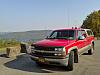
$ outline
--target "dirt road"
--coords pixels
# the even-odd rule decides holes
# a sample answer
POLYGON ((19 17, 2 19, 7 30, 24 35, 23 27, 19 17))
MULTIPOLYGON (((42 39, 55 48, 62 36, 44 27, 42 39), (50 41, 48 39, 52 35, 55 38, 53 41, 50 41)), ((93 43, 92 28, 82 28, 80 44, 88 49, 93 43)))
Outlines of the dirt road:
POLYGON ((74 66, 74 70, 72 71, 66 71, 62 68, 64 67, 51 66, 47 66, 46 64, 46 66, 42 66, 40 67, 35 64, 36 63, 32 61, 28 56, 29 55, 23 54, 17 57, 17 59, 10 58, 6 58, 1 52, 0 59, 0 75, 100 75, 100 40, 98 41, 96 41, 95 44, 95 50, 93 55, 81 55, 79 59, 79 63, 75 63, 74 66))

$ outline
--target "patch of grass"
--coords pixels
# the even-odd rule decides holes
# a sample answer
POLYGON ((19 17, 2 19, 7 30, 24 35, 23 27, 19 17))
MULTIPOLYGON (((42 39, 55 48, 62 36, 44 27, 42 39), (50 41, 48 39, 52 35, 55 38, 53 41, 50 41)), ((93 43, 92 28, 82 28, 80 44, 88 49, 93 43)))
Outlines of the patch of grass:
POLYGON ((21 43, 14 39, 0 39, 0 49, 8 47, 16 46, 20 44, 21 43))
POLYGON ((0 52, 5 51, 7 49, 5 48, 0 48, 0 52))

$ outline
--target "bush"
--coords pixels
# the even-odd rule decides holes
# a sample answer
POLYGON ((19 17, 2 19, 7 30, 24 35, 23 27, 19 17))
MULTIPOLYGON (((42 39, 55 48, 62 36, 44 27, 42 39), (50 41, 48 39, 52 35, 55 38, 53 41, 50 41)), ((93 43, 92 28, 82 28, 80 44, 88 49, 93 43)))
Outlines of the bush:
POLYGON ((18 40, 12 39, 0 39, 0 48, 10 47, 19 45, 21 43, 17 41, 18 40))

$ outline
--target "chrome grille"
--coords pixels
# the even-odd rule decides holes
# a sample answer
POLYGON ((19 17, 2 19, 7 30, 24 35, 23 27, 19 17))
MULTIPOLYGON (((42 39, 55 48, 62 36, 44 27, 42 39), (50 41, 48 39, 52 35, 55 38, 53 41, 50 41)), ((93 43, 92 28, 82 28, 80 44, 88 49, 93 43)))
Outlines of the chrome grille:
POLYGON ((53 47, 46 47, 38 46, 34 46, 36 50, 42 50, 51 51, 55 51, 55 48, 53 47))
POLYGON ((34 49, 32 51, 32 55, 35 56, 39 57, 52 58, 62 58, 62 55, 60 56, 55 55, 57 52, 58 54, 61 53, 63 54, 65 52, 55 51, 55 47, 46 47, 38 46, 34 46, 34 49))

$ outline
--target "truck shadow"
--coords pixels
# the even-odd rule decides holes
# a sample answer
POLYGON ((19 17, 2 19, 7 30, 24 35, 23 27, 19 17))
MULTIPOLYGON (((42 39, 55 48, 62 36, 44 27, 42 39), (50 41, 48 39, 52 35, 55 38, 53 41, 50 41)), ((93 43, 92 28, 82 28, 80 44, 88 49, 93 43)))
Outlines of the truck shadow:
POLYGON ((67 69, 66 72, 64 69, 64 67, 56 66, 48 65, 44 65, 40 66, 36 65, 36 63, 30 59, 28 55, 26 54, 22 54, 24 55, 17 56, 17 58, 16 59, 5 63, 4 66, 5 66, 9 68, 20 70, 25 71, 39 73, 47 73, 60 72, 58 71, 64 72, 64 70, 66 73, 67 69))
POLYGON ((81 55, 90 55, 88 53, 84 53, 81 55))
POLYGON ((8 58, 6 54, 1 54, 0 57, 3 57, 8 58))

